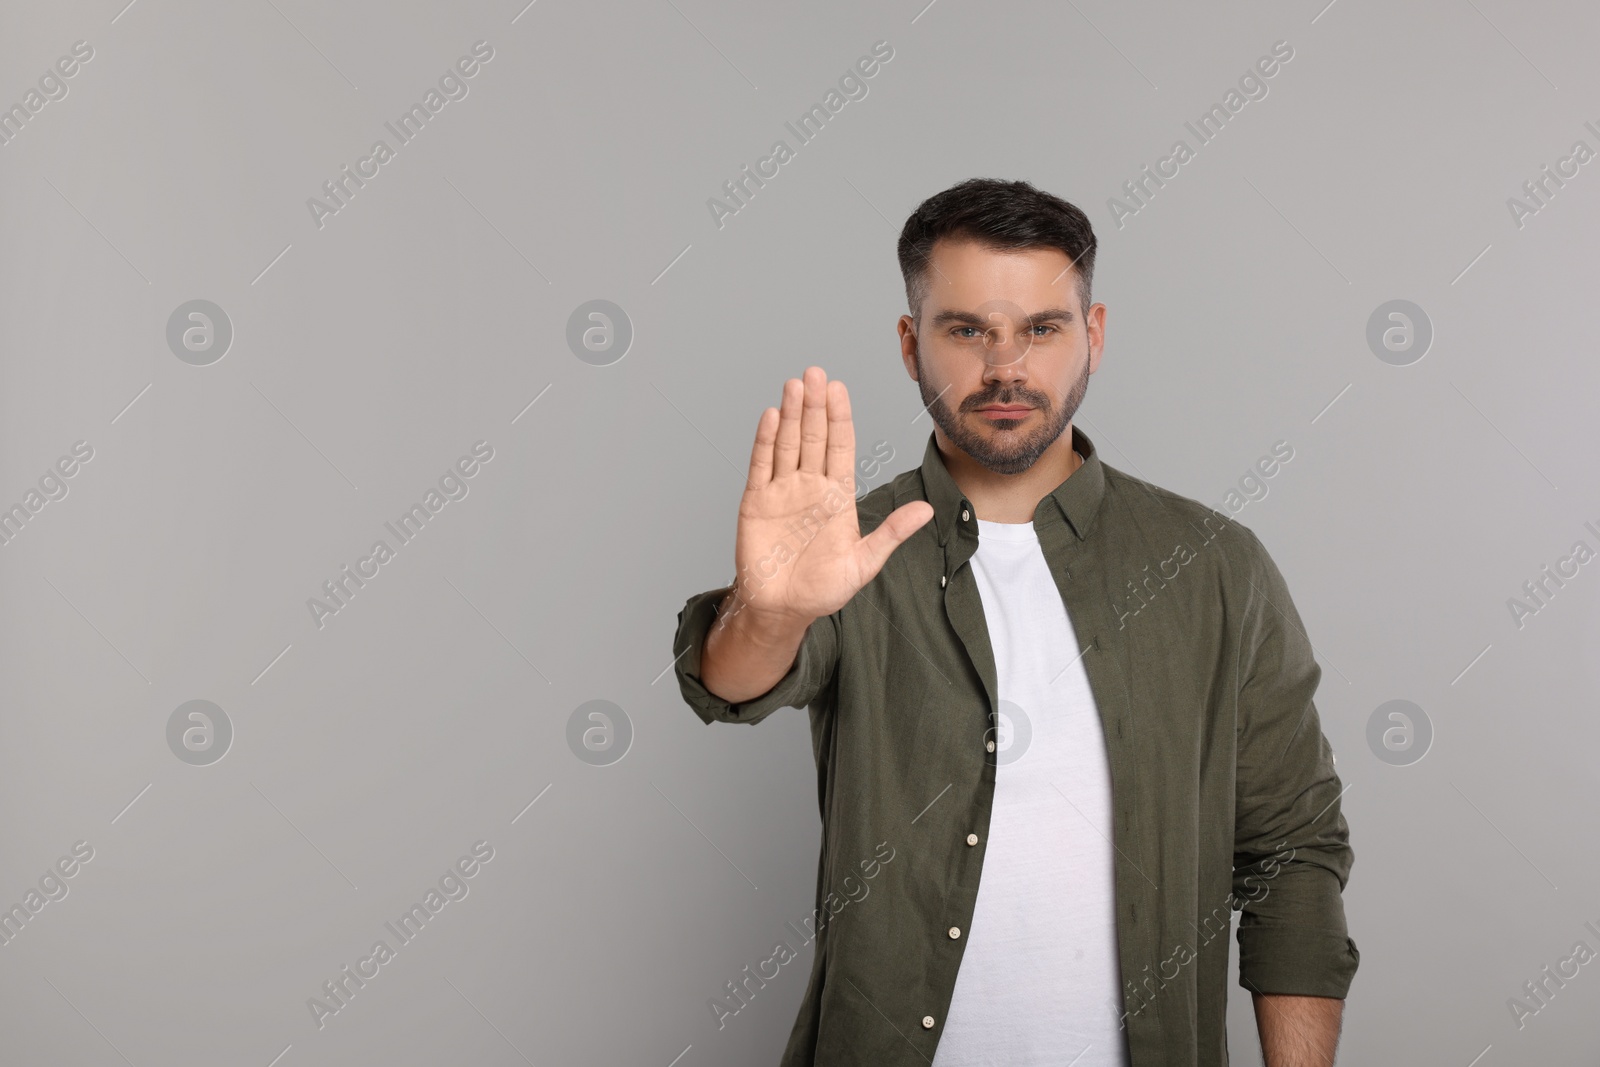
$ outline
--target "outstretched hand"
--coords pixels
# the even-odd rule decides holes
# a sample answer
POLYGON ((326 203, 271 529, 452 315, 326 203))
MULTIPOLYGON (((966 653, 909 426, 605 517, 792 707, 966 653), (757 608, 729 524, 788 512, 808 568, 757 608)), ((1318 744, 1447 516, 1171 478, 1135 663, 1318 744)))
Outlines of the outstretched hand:
POLYGON ((780 408, 765 408, 760 419, 751 456, 747 486, 739 506, 736 542, 737 606, 775 622, 803 626, 842 607, 880 571, 893 551, 933 516, 933 507, 925 501, 912 501, 891 512, 869 536, 861 537, 855 499, 855 440, 848 392, 842 381, 829 381, 821 367, 811 366, 801 379, 786 380, 780 408))

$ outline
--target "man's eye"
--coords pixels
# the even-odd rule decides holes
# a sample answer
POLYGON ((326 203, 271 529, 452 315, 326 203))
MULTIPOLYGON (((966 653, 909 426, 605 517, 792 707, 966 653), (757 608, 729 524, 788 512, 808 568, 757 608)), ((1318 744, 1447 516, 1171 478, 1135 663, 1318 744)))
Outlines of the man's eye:
POLYGON ((969 339, 977 335, 975 327, 966 326, 962 327, 957 327, 955 330, 956 335, 965 339, 969 339))
POLYGON ((1035 324, 1032 329, 1051 331, 1055 331, 1057 328, 1051 324, 1035 324))

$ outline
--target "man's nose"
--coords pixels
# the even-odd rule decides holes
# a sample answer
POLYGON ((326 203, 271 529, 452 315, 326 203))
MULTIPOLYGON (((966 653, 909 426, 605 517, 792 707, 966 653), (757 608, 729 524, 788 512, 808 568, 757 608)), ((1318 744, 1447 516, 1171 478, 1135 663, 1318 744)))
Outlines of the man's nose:
POLYGON ((995 326, 985 333, 985 361, 991 370, 1004 373, 1012 377, 1025 377, 1024 360, 1032 341, 1026 333, 1007 326, 995 326))

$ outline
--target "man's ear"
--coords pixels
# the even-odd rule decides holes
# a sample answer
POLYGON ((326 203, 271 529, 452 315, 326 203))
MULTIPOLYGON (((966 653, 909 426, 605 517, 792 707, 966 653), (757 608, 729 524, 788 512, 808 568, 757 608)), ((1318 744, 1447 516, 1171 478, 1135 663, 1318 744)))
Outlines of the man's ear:
POLYGON ((915 320, 908 315, 901 317, 897 324, 897 332, 900 343, 903 364, 912 380, 919 381, 916 369, 916 361, 919 351, 915 320))

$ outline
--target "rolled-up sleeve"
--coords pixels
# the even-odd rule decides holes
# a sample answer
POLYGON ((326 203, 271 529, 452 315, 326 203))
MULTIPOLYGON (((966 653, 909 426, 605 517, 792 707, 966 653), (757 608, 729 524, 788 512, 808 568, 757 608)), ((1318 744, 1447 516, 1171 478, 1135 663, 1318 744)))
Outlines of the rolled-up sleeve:
POLYGON ((838 613, 817 619, 808 629, 789 671, 765 694, 734 705, 710 692, 700 678, 701 660, 707 636, 717 617, 717 607, 733 587, 727 586, 690 596, 680 614, 674 643, 675 671, 683 699, 705 723, 722 722, 758 723, 780 707, 806 707, 818 699, 833 679, 839 658, 838 613))
POLYGON ((1359 962, 1358 948, 1348 935, 1342 896, 1353 862, 1347 824, 1340 809, 1341 784, 1313 699, 1322 672, 1281 573, 1255 535, 1246 530, 1254 557, 1249 566, 1248 606, 1241 621, 1239 648, 1234 893, 1243 902, 1238 930, 1240 986, 1256 992, 1345 998, 1359 962))

